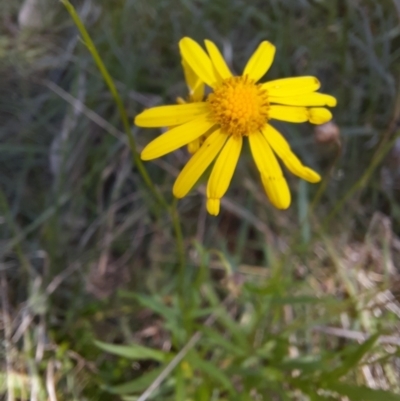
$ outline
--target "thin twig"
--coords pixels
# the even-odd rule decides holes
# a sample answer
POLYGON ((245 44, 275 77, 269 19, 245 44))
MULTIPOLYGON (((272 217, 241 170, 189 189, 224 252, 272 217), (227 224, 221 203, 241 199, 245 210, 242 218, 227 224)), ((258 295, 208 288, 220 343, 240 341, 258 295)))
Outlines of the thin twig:
POLYGON ((52 359, 48 362, 46 372, 46 386, 49 398, 49 401, 57 401, 54 379, 54 362, 52 359))
MULTIPOLYGON (((363 341, 367 340, 370 336, 370 334, 357 331, 350 330, 333 327, 315 326, 313 330, 336 336, 355 340, 359 341, 363 341)), ((383 335, 378 338, 378 343, 384 344, 388 344, 400 346, 400 338, 395 336, 387 336, 383 335)))
POLYGON ((39 82, 55 93, 72 106, 78 111, 83 114, 100 127, 110 134, 115 137, 122 142, 127 143, 126 135, 121 131, 117 129, 111 124, 103 118, 98 114, 93 111, 86 106, 78 99, 74 97, 59 86, 53 82, 46 80, 42 80, 39 82))
POLYGON ((74 272, 80 268, 82 266, 78 263, 74 263, 61 273, 54 277, 52 281, 49 284, 46 289, 46 295, 48 295, 52 294, 61 283, 69 276, 74 272))
MULTIPOLYGON (((160 374, 136 401, 145 401, 162 383, 175 368, 182 360, 191 348, 193 348, 196 344, 202 337, 202 332, 198 331, 190 338, 188 342, 179 352, 160 374)), ((209 316, 204 323, 204 326, 211 326, 215 321, 219 312, 220 312, 220 308, 219 308, 209 316)), ((221 306, 225 307, 233 300, 233 296, 229 294, 222 303, 221 306)))

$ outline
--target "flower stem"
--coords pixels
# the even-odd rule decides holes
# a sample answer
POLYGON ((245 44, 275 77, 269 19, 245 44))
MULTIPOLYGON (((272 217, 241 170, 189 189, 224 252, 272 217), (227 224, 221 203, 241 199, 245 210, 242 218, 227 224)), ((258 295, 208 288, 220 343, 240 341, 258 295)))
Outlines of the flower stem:
POLYGON ((177 209, 177 200, 178 199, 174 198, 170 210, 170 214, 172 219, 175 235, 176 240, 177 242, 179 263, 180 267, 179 275, 180 279, 180 290, 182 298, 185 292, 186 263, 185 252, 183 237, 179 215, 177 209))
POLYGON ((185 256, 185 252, 183 238, 179 215, 177 211, 177 199, 174 200, 170 207, 165 199, 157 190, 148 174, 146 169, 140 158, 131 130, 130 124, 125 109, 122 99, 117 90, 113 80, 102 60, 89 34, 75 9, 68 0, 60 0, 64 5, 71 16, 81 35, 84 42, 92 56, 107 86, 113 97, 119 111, 123 126, 128 138, 129 146, 135 163, 143 179, 157 200, 170 214, 173 224, 178 250, 178 255, 180 270, 179 272, 181 285, 180 290, 182 298, 185 292, 184 286, 186 274, 185 267, 186 267, 185 256))
POLYGON ((128 141, 136 167, 137 167, 142 178, 160 204, 167 208, 168 207, 167 203, 161 194, 157 190, 148 174, 146 169, 140 158, 131 130, 131 128, 127 114, 122 100, 117 90, 113 80, 103 62, 91 38, 78 14, 72 4, 67 0, 61 0, 69 13, 82 36, 83 41, 87 47, 93 58, 107 86, 113 97, 118 109, 123 126, 128 138, 128 141))

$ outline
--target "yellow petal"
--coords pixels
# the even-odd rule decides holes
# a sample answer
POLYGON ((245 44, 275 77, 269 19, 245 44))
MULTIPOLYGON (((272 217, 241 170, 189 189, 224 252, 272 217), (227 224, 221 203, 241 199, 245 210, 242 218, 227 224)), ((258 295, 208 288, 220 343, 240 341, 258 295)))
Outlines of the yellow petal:
POLYGON ((337 103, 336 98, 330 95, 316 92, 306 94, 293 96, 282 97, 274 96, 268 96, 269 103, 277 103, 285 105, 298 106, 327 106, 334 107, 337 103))
POLYGON ((235 168, 237 164, 241 149, 243 140, 241 135, 238 137, 230 136, 218 157, 216 161, 210 176, 207 187, 207 198, 212 199, 219 199, 224 195, 228 188, 232 178, 235 168))
POLYGON ((270 175, 266 175, 262 174, 261 177, 264 188, 266 194, 273 206, 274 206, 278 209, 283 210, 287 209, 290 205, 291 201, 291 196, 289 188, 286 181, 284 177, 280 180, 282 182, 278 185, 277 181, 274 177, 270 175))
POLYGON ((216 216, 219 214, 220 208, 220 199, 207 199, 207 210, 209 214, 216 216))
POLYGON ((320 83, 318 79, 314 77, 310 76, 305 76, 301 77, 296 77, 279 79, 267 82, 261 85, 263 89, 267 90, 269 96, 279 97, 292 96, 314 92, 320 88, 320 83))
POLYGON ((213 42, 209 40, 205 40, 205 44, 212 63, 221 79, 225 79, 230 77, 233 75, 232 74, 227 65, 222 55, 217 47, 213 42))
POLYGON ((182 58, 182 64, 186 83, 188 87, 189 92, 191 101, 195 102, 199 102, 203 100, 204 94, 204 84, 198 77, 193 70, 186 61, 182 58))
POLYGON ((275 119, 289 122, 298 123, 309 121, 310 115, 308 108, 302 107, 284 106, 278 105, 270 105, 268 112, 268 119, 275 119))
POLYGON ((141 154, 142 160, 151 160, 160 157, 177 149, 185 145, 198 138, 209 130, 214 124, 214 123, 204 116, 202 116, 187 123, 174 128, 166 132, 148 144, 143 150, 141 154))
POLYGON ((197 76, 209 86, 214 87, 218 80, 216 76, 210 59, 206 53, 197 42, 192 39, 188 37, 184 37, 179 43, 180 51, 183 58, 193 70, 197 76))
POLYGON ((275 46, 267 41, 262 41, 247 63, 243 72, 243 75, 247 75, 256 82, 262 77, 263 77, 270 67, 273 61, 275 53, 275 46))
POLYGON ((228 137, 226 134, 222 134, 219 129, 208 137, 200 148, 191 158, 179 174, 173 186, 173 193, 175 197, 180 198, 184 197, 191 189, 218 154, 225 143, 228 137))
POLYGON ((134 122, 137 126, 144 127, 161 127, 178 125, 185 123, 208 113, 209 107, 206 102, 199 102, 197 103, 190 103, 174 105, 160 106, 148 109, 136 116, 134 122))
POLYGON ((309 111, 310 116, 309 119, 310 122, 318 125, 323 124, 331 120, 332 118, 332 114, 328 109, 324 108, 310 108, 309 111))
POLYGON ((286 140, 275 128, 270 125, 268 125, 261 130, 265 138, 270 145, 273 150, 283 162, 291 173, 303 179, 312 183, 320 182, 321 178, 320 175, 311 169, 303 165, 297 157, 292 151, 289 144, 286 140))
POLYGON ((188 144, 187 147, 189 153, 192 154, 196 153, 200 147, 200 138, 198 138, 188 144))
POLYGON ((263 185, 267 195, 273 205, 279 209, 286 209, 289 207, 291 200, 290 190, 284 177, 280 166, 271 148, 261 132, 256 132, 249 135, 250 148, 257 167, 260 172, 263 185))
POLYGON ((202 101, 204 97, 205 87, 204 83, 199 79, 198 78, 197 84, 194 89, 194 90, 190 92, 190 97, 192 102, 200 102, 202 101))
POLYGON ((194 72, 185 59, 182 59, 181 62, 183 69, 186 83, 190 91, 192 91, 196 86, 197 82, 199 78, 198 77, 194 72))

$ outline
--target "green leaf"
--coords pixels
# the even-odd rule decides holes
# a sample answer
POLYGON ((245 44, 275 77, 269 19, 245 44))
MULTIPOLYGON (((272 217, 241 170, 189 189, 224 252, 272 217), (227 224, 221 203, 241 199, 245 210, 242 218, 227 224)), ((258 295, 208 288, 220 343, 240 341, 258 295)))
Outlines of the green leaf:
POLYGON ((164 327, 172 332, 176 339, 179 339, 179 341, 185 341, 187 333, 185 331, 182 324, 182 319, 178 307, 169 307, 164 304, 163 300, 156 296, 150 296, 135 294, 129 292, 125 292, 121 291, 120 294, 122 297, 129 298, 133 298, 137 300, 141 305, 150 309, 165 319, 164 327))
POLYGON ((212 387, 211 383, 207 381, 203 381, 203 382, 196 386, 194 397, 194 400, 199 401, 208 401, 212 399, 212 387))
POLYGON ((240 357, 246 356, 246 351, 237 344, 234 343, 210 327, 203 326, 199 329, 206 335, 203 337, 203 341, 209 341, 213 345, 219 346, 224 349, 232 355, 240 357))
POLYGON ((193 352, 187 356, 186 360, 194 369, 198 369, 217 382, 218 382, 228 391, 233 394, 235 391, 227 375, 220 369, 211 362, 204 360, 199 355, 193 352))
POLYGON ((175 309, 168 307, 159 299, 153 296, 153 297, 136 294, 137 299, 143 306, 147 307, 162 316, 167 320, 176 322, 178 318, 178 313, 175 309))
POLYGON ((175 395, 174 400, 177 401, 185 401, 186 399, 186 390, 184 373, 182 367, 182 365, 178 365, 175 369, 175 375, 174 373, 175 383, 175 395))
POLYGON ((348 397, 352 401, 400 401, 400 395, 392 393, 388 391, 380 390, 376 390, 363 386, 356 386, 344 383, 336 382, 338 383, 329 383, 325 388, 336 392, 340 394, 348 397))
POLYGON ((136 379, 133 380, 126 383, 108 388, 109 391, 116 394, 131 394, 144 391, 159 375, 163 371, 164 367, 162 366, 142 375, 136 379))
POLYGON ((136 344, 128 345, 118 345, 95 341, 95 345, 103 350, 112 354, 116 355, 130 359, 137 360, 154 360, 160 362, 164 362, 171 357, 171 354, 158 350, 153 349, 140 345, 136 344))
POLYGON ((296 358, 285 359, 277 365, 282 369, 286 371, 296 370, 300 370, 302 374, 308 374, 320 371, 324 371, 326 368, 326 361, 322 359, 318 356, 307 355, 296 358))
POLYGON ((271 297, 270 300, 271 304, 276 305, 284 305, 289 304, 287 305, 306 304, 313 304, 311 305, 326 303, 337 303, 337 299, 336 301, 333 297, 327 297, 319 298, 311 296, 289 296, 287 297, 271 297))
POLYGON ((324 373, 321 377, 322 380, 332 381, 344 376, 351 370, 355 368, 366 354, 373 348, 381 333, 376 333, 363 343, 355 349, 357 350, 350 353, 345 356, 342 364, 334 370, 324 373))
POLYGON ((215 308, 220 308, 217 317, 217 321, 227 329, 229 333, 233 338, 232 342, 236 343, 240 347, 245 350, 251 348, 246 337, 246 334, 243 329, 238 322, 232 319, 228 312, 220 307, 220 302, 213 289, 211 288, 207 288, 207 291, 204 292, 207 299, 215 308))

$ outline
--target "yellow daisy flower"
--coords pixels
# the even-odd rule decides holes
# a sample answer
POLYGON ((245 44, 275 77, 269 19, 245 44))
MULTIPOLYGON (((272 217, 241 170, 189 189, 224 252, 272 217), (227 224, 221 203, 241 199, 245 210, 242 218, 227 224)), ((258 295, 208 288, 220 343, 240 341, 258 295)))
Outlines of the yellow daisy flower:
POLYGON ((191 158, 180 173, 173 186, 173 195, 178 198, 185 197, 210 164, 215 161, 207 186, 207 211, 213 215, 218 215, 220 207, 220 200, 228 189, 241 151, 244 137, 248 137, 252 154, 259 172, 267 195, 273 205, 279 209, 287 209, 292 201, 289 189, 276 156, 280 158, 290 172, 312 183, 320 181, 320 176, 314 171, 304 166, 291 150, 289 144, 279 132, 267 122, 273 119, 297 123, 309 121, 314 124, 324 124, 332 118, 330 111, 322 106, 336 106, 336 99, 329 95, 315 92, 320 88, 320 83, 316 77, 308 76, 280 79, 258 84, 271 65, 275 54, 275 48, 270 42, 264 41, 260 44, 247 63, 241 76, 233 76, 216 45, 207 39, 205 43, 208 55, 198 43, 186 36, 179 43, 181 55, 194 74, 213 90, 204 101, 176 105, 160 106, 146 110, 135 117, 135 124, 142 127, 177 126, 149 143, 141 153, 141 159, 148 160, 158 158, 206 135, 206 139, 199 149, 191 158))

